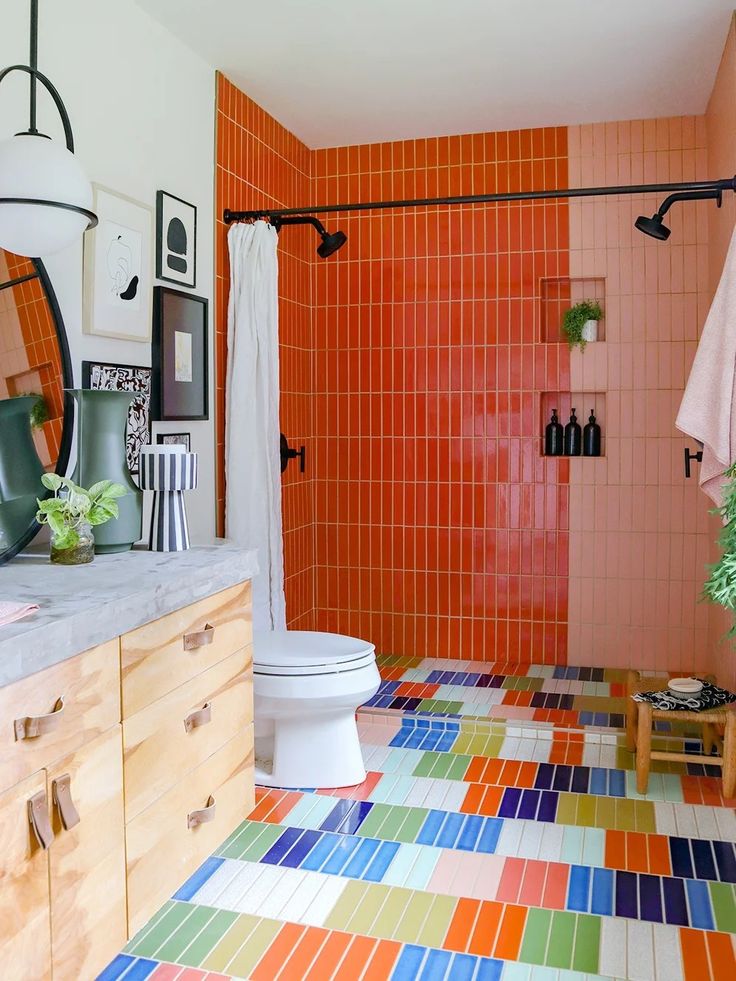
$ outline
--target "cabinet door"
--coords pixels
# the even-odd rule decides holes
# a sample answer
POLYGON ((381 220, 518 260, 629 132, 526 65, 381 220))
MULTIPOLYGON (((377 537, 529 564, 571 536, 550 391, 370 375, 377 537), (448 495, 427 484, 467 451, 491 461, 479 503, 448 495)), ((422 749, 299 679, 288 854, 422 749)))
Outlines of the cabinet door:
POLYGON ((117 725, 48 769, 48 783, 55 840, 49 853, 50 867, 52 953, 54 980, 92 978, 112 959, 126 941, 126 911, 121 726, 117 725), (64 827, 63 814, 69 827, 64 827))
POLYGON ((0 795, 0 976, 5 981, 44 981, 51 976, 48 862, 48 852, 43 850, 36 839, 29 820, 28 801, 37 794, 46 794, 46 772, 42 770, 35 773, 0 795))

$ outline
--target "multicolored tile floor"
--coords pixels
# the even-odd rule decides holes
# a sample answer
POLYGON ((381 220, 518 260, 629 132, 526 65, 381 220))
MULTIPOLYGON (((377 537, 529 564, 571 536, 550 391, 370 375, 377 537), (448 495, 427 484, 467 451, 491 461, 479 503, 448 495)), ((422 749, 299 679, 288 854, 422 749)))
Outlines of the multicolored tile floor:
MULTIPOLYGON (((647 797, 638 796, 622 729, 624 702, 622 673, 580 668, 559 668, 383 658, 381 692, 358 715, 368 777, 361 786, 335 791, 259 790, 253 813, 100 975, 101 981, 226 981, 232 977, 264 981, 414 981, 576 981, 603 978, 734 981, 736 973, 736 800, 723 800, 716 767, 655 762, 647 797)), ((666 729, 654 739, 660 746, 700 748, 696 734, 666 729)))

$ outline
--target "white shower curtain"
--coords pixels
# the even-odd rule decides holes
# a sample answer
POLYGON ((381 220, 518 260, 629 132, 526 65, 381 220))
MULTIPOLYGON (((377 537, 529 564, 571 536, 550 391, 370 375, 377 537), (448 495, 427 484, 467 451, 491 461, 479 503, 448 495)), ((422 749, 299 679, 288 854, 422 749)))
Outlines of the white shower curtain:
POLYGON ((279 439, 278 265, 276 229, 260 220, 252 224, 233 224, 228 233, 230 261, 230 291, 228 309, 228 364, 226 394, 225 466, 226 476, 226 536, 237 544, 257 547, 260 572, 253 582, 253 621, 255 630, 286 629, 283 580, 283 557, 279 439))

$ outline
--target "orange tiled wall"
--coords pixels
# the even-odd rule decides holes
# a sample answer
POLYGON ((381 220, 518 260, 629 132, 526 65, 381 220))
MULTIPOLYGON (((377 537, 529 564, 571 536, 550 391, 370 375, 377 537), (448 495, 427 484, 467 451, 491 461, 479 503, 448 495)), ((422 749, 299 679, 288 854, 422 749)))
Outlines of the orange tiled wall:
MULTIPOLYGON (((568 463, 540 458, 538 392, 568 388, 569 358, 565 345, 539 343, 539 279, 566 275, 568 264, 568 203, 537 203, 458 209, 439 208, 341 216, 326 222, 347 232, 348 242, 335 259, 314 263, 315 405, 316 626, 369 637, 382 650, 398 653, 565 662, 567 649, 568 463)), ((424 140, 314 151, 313 196, 316 204, 358 199, 395 199, 567 185, 567 131, 549 129, 424 140)))
MULTIPOLYGON (((688 671, 701 669, 708 664, 707 607, 698 603, 708 552, 708 504, 695 479, 684 479, 683 450, 690 443, 673 426, 708 305, 708 204, 677 204, 666 217, 673 236, 665 245, 640 233, 632 226, 637 214, 653 214, 662 197, 572 200, 570 204, 570 276, 605 278, 606 340, 571 356, 572 391, 606 392, 606 457, 570 461, 570 595, 569 656, 571 663, 688 671)), ((703 180, 707 177, 704 118, 687 117, 571 127, 568 136, 571 186, 703 180)))
MULTIPOLYGON (((216 403, 218 532, 224 532, 224 396, 229 270, 225 225, 221 221, 223 209, 246 210, 263 205, 277 207, 297 205, 310 197, 309 176, 310 152, 304 145, 220 74, 217 87, 216 274, 216 403)), ((306 229, 290 228, 282 236, 279 247, 279 290, 281 390, 281 426, 292 444, 307 446, 307 460, 311 465, 312 445, 311 389, 313 350, 310 280, 313 237, 306 229)), ((303 477, 292 462, 283 480, 284 548, 288 621, 291 627, 308 629, 312 626, 314 561, 312 469, 303 477)))

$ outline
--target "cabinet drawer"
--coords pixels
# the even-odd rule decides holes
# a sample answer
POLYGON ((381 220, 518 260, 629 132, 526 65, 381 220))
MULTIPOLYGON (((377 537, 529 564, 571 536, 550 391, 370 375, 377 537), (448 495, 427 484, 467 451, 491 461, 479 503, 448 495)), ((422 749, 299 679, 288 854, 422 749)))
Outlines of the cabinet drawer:
POLYGON ((253 767, 253 728, 251 724, 129 823, 126 828, 129 932, 131 937, 230 834, 252 809, 254 804, 253 767), (189 828, 187 816, 207 806, 210 797, 214 799, 214 810, 206 814, 213 819, 189 828))
POLYGON ((119 643, 118 638, 0 689, 0 789, 8 787, 87 742, 120 721, 119 643), (31 720, 48 717, 38 725, 31 720), (39 734, 31 734, 38 728, 39 734))
POLYGON ((243 732, 253 718, 252 700, 251 647, 229 657, 124 721, 123 729, 125 784, 125 817, 128 822, 236 735, 243 732))
POLYGON ((42 850, 36 839, 29 823, 27 803, 30 798, 46 792, 46 772, 42 770, 0 795, 0 977, 5 981, 47 981, 51 976, 48 852, 42 850))
POLYGON ((67 800, 72 804, 78 820, 65 827, 58 805, 52 807, 52 821, 55 837, 49 852, 51 899, 53 981, 75 981, 96 976, 124 945, 126 939, 125 854, 123 808, 122 735, 120 724, 56 763, 48 771, 49 800, 53 802, 55 781, 68 787, 67 800))
POLYGON ((250 587, 250 582, 239 584, 121 636, 122 699, 123 719, 127 718, 220 661, 249 645, 252 638, 250 587))

